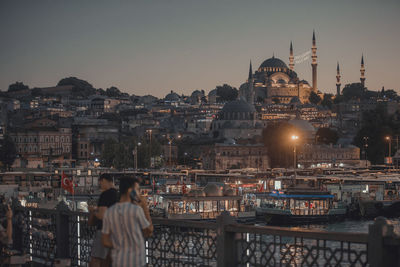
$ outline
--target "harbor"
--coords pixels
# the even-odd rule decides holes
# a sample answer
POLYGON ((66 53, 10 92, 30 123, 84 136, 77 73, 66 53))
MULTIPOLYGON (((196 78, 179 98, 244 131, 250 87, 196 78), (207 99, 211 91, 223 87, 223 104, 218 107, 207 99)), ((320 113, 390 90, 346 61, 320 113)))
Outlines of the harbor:
MULTIPOLYGON (((154 171, 132 171, 114 172, 110 170, 86 170, 92 176, 83 178, 85 171, 59 169, 51 173, 26 172, 23 179, 20 172, 15 173, 14 180, 11 172, 0 174, 2 178, 2 193, 14 207, 16 225, 13 244, 19 244, 24 250, 30 261, 46 265, 53 264, 57 260, 68 259, 73 266, 88 266, 93 229, 87 225, 88 207, 97 201, 99 194, 97 182, 99 173, 106 172, 113 176, 116 186, 120 177, 141 177, 141 194, 146 197, 156 230, 155 236, 146 241, 148 266, 159 266, 176 261, 209 266, 218 266, 219 257, 215 257, 221 237, 215 234, 220 220, 226 220, 234 236, 235 248, 240 255, 235 264, 251 266, 258 262, 263 265, 271 260, 284 264, 299 264, 311 256, 310 252, 303 254, 317 243, 321 246, 313 257, 320 257, 318 263, 328 263, 337 258, 326 257, 327 250, 335 254, 343 242, 358 256, 354 259, 350 258, 346 261, 341 261, 341 266, 366 266, 368 261, 368 235, 376 223, 383 224, 392 229, 394 238, 398 235, 400 228, 397 206, 399 179, 394 169, 384 173, 362 170, 325 170, 313 176, 314 170, 272 170, 266 173, 218 173, 184 170, 166 172, 154 171), (73 195, 60 188, 61 177, 67 170, 71 173, 70 180, 77 185, 73 195), (280 245, 281 250, 270 255, 268 259, 262 253, 262 243, 280 245), (171 234, 180 242, 168 243, 171 234), (78 185, 81 180, 89 180, 90 184, 78 185), (167 255, 162 253, 164 245, 169 247, 167 255), (71 236, 60 229, 70 229, 71 236), (201 247, 196 247, 196 242, 202 242, 201 247), (240 253, 240 247, 246 251, 240 253), (283 244, 288 250, 283 249, 283 244)), ((339 257, 350 257, 343 250, 339 257)))

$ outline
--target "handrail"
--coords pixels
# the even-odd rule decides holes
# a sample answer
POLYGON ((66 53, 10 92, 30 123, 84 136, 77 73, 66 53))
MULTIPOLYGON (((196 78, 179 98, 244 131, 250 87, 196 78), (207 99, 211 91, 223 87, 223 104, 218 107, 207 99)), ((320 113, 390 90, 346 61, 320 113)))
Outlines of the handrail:
POLYGON ((325 240, 340 241, 356 243, 368 243, 368 234, 364 233, 357 233, 335 232, 330 232, 310 230, 300 228, 296 227, 287 228, 272 226, 259 226, 235 224, 225 226, 225 230, 229 232, 242 233, 250 233, 257 234, 274 235, 296 237, 309 238, 321 240, 325 240))
POLYGON ((162 225, 175 226, 180 227, 195 228, 214 229, 212 230, 217 229, 217 224, 214 222, 209 222, 193 221, 174 219, 156 218, 152 218, 152 221, 154 225, 160 224, 162 225))

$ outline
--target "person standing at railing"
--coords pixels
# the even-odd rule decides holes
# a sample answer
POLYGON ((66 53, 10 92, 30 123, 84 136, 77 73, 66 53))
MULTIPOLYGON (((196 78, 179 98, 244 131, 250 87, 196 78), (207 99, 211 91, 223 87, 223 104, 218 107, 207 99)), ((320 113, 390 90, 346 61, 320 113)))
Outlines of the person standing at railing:
POLYGON ((143 199, 139 197, 139 180, 132 178, 125 177, 120 179, 120 201, 105 212, 103 220, 102 237, 103 245, 112 249, 112 267, 142 267, 146 265, 145 242, 144 237, 148 237, 152 234, 153 228, 152 223, 146 217, 144 209, 147 205, 143 199))
POLYGON ((3 247, 5 246, 8 246, 12 244, 12 218, 13 214, 10 205, 7 205, 5 214, 6 216, 6 225, 4 228, 2 224, 0 224, 0 255, 3 251, 3 247))
POLYGON ((106 210, 113 205, 118 201, 118 193, 115 187, 113 181, 113 177, 109 174, 105 173, 100 176, 98 181, 100 188, 102 192, 99 198, 98 202, 97 207, 89 207, 90 216, 88 221, 89 225, 96 226, 97 230, 93 242, 90 265, 92 267, 106 266, 110 266, 110 260, 109 249, 103 246, 101 239, 102 233, 101 235, 102 223, 103 217, 106 210))

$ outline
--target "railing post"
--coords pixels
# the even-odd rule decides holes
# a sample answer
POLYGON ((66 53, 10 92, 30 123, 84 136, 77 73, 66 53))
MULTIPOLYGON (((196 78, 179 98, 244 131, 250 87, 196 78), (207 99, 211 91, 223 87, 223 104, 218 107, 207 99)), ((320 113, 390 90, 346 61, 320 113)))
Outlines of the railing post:
POLYGON ((56 206, 57 211, 56 222, 56 244, 57 248, 56 253, 56 258, 60 259, 65 258, 70 258, 70 254, 69 237, 70 233, 69 226, 69 218, 68 213, 70 210, 66 203, 62 201, 56 206))
POLYGON ((237 252, 236 254, 235 233, 225 231, 225 226, 231 224, 236 224, 234 219, 226 210, 219 215, 216 220, 217 224, 217 267, 225 267, 236 266, 236 260, 237 252))
POLYGON ((394 266, 398 266, 398 258, 397 260, 398 247, 385 245, 384 241, 385 237, 395 237, 393 229, 393 225, 388 224, 386 218, 382 217, 377 217, 372 225, 369 226, 368 245, 368 262, 371 267, 394 266))

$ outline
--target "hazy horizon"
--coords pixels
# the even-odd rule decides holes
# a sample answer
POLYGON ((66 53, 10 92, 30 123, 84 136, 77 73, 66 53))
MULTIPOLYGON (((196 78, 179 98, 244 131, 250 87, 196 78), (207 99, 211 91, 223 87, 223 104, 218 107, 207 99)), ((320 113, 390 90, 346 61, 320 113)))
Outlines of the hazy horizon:
MULTIPOLYGON (((336 93, 336 63, 341 63, 342 89, 346 83, 359 82, 361 53, 365 54, 366 86, 369 90, 394 89, 399 92, 397 81, 397 64, 400 60, 397 50, 400 37, 398 33, 400 2, 394 0, 382 1, 255 1, 197 1, 193 0, 147 1, 43 1, 14 1, 0 2, 0 25, 2 40, 0 44, 0 90, 7 90, 9 84, 20 81, 32 88, 54 86, 62 78, 74 76, 89 82, 96 88, 118 87, 121 91, 138 95, 150 94, 162 98, 172 90, 180 94, 188 94, 197 89, 208 92, 217 86, 226 83, 237 88, 247 80, 250 59, 255 71, 262 62, 274 54, 288 64, 290 40, 293 44, 295 56, 301 55, 310 50, 313 28, 316 33, 318 64, 318 89, 325 93, 336 93)), ((295 65, 299 78, 311 82, 311 59, 295 65)))

